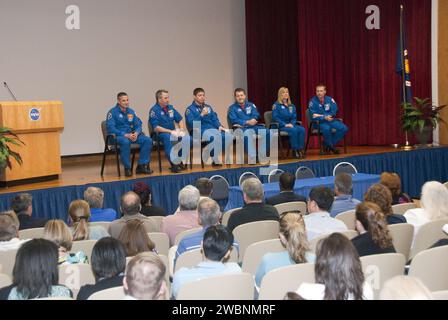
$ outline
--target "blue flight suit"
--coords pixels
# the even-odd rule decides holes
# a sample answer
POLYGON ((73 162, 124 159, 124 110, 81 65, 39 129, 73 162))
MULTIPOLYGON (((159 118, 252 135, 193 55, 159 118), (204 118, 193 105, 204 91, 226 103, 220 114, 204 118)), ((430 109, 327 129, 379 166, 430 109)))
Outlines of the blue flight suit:
POLYGON ((291 147, 294 150, 303 150, 305 145, 305 137, 306 133, 305 128, 297 124, 297 111, 295 105, 291 104, 289 107, 276 101, 273 106, 272 121, 278 123, 280 132, 284 132, 288 133, 291 147), (289 124, 293 124, 293 128, 284 127, 289 124))
POLYGON ((324 138, 324 145, 328 147, 332 147, 344 138, 348 131, 348 127, 340 121, 338 120, 329 121, 325 120, 325 117, 330 116, 334 118, 336 117, 338 110, 337 104, 334 99, 328 96, 325 96, 323 105, 317 96, 316 96, 311 99, 309 106, 309 110, 311 114, 311 118, 315 114, 323 115, 321 117, 312 119, 320 121, 320 130, 324 138), (334 134, 331 130, 335 129, 334 134))
MULTIPOLYGON (((232 126, 238 125, 242 127, 243 132, 252 129, 258 135, 260 130, 266 129, 266 127, 258 124, 254 126, 247 125, 246 122, 254 119, 258 121, 260 120, 260 115, 257 108, 254 104, 250 102, 246 102, 243 107, 236 102, 229 107, 229 119, 232 126)), ((247 146, 248 154, 249 158, 254 158, 257 156, 256 143, 256 139, 249 139, 245 135, 245 145, 247 146)), ((270 134, 269 130, 266 130, 266 136, 260 139, 260 152, 265 155, 267 155, 266 150, 270 147, 266 145, 270 143, 270 134)))
MULTIPOLYGON (((175 130, 176 128, 175 124, 180 122, 184 119, 176 109, 171 105, 168 106, 166 110, 158 104, 155 104, 150 110, 149 121, 154 131, 158 127, 170 130, 175 130)), ((163 144, 166 156, 170 163, 174 163, 171 157, 171 151, 173 147, 173 141, 171 141, 171 135, 167 133, 158 133, 158 136, 162 143, 163 144)), ((186 134, 183 138, 179 137, 179 141, 182 141, 190 146, 190 136, 186 134)), ((182 162, 186 163, 186 159, 182 158, 182 162)))
POLYGON ((115 134, 120 150, 120 157, 123 164, 126 169, 131 169, 130 156, 130 150, 131 144, 138 144, 140 147, 140 154, 138 164, 141 165, 147 165, 150 161, 150 154, 152 147, 152 139, 144 134, 142 131, 142 122, 131 108, 127 108, 125 112, 122 112, 118 104, 110 110, 107 116, 107 130, 108 134, 115 134), (139 133, 138 139, 134 142, 124 136, 133 132, 139 133))
MULTIPOLYGON (((218 130, 222 126, 218 118, 217 114, 210 105, 206 104, 203 106, 198 105, 195 101, 186 109, 186 120, 188 128, 193 129, 194 125, 194 122, 201 122, 201 138, 205 131, 210 129, 214 129, 218 130), (203 108, 209 108, 209 113, 205 116, 201 115, 203 108)), ((225 132, 220 132, 222 139, 222 147, 223 152, 228 149, 233 142, 233 135, 229 133, 225 132)), ((204 142, 212 142, 215 138, 210 136, 210 140, 204 142)), ((214 152, 212 151, 210 156, 214 157, 214 152)), ((217 162, 217 159, 214 160, 217 162)))

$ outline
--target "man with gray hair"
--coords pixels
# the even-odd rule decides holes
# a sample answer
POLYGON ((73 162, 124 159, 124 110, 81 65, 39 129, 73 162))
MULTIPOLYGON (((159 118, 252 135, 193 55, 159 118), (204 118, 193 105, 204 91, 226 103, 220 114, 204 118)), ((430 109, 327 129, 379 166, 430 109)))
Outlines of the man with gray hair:
POLYGON ((242 209, 233 212, 228 221, 228 228, 230 232, 240 225, 260 221, 270 220, 279 221, 279 215, 275 207, 264 203, 264 192, 262 182, 255 178, 251 178, 244 181, 242 185, 243 197, 245 205, 242 209))
POLYGON ((17 217, 20 223, 19 230, 38 228, 44 227, 47 221, 46 219, 34 218, 32 216, 33 211, 32 202, 32 195, 28 193, 23 193, 17 195, 12 199, 11 206, 17 217))
POLYGON ((335 178, 334 187, 335 199, 330 213, 331 217, 335 217, 339 214, 347 211, 354 210, 359 203, 361 203, 360 201, 352 197, 353 190, 352 181, 352 176, 346 173, 339 173, 335 178))
POLYGON ((102 189, 95 187, 88 187, 84 192, 84 200, 89 204, 91 212, 91 216, 88 222, 112 222, 118 218, 117 213, 114 209, 109 208, 103 209, 104 199, 104 192, 102 189))
POLYGON ((139 196, 131 191, 124 194, 121 199, 120 210, 123 215, 120 219, 113 221, 109 226, 109 234, 117 240, 122 230, 128 221, 133 220, 140 220, 144 222, 145 229, 148 233, 153 232, 160 232, 160 228, 155 220, 151 217, 146 217, 140 213, 141 208, 141 204, 139 196))
POLYGON ((174 215, 170 216, 164 218, 162 224, 162 232, 168 234, 170 241, 170 246, 173 246, 177 235, 178 234, 183 231, 199 227, 198 220, 198 214, 197 209, 200 198, 200 192, 196 187, 189 185, 182 189, 179 193, 178 199, 180 211, 174 215))

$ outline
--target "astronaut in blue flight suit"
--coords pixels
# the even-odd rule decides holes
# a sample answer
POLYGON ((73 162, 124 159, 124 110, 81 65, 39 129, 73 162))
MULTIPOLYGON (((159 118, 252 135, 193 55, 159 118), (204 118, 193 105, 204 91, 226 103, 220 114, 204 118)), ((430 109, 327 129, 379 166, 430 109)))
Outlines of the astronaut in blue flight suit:
POLYGON ((300 159, 304 159, 305 157, 304 144, 305 146, 305 129, 301 125, 297 124, 297 113, 296 106, 292 104, 288 88, 280 88, 278 95, 278 99, 273 106, 272 121, 278 123, 280 132, 284 132, 288 133, 291 147, 294 157, 300 159))
POLYGON ((135 112, 129 106, 129 99, 127 94, 123 92, 117 95, 117 105, 110 110, 107 116, 107 122, 106 120, 108 134, 114 134, 120 149, 120 157, 125 169, 125 176, 132 176, 130 157, 130 150, 131 144, 138 144, 140 147, 140 153, 136 174, 150 174, 154 172, 149 168, 150 158, 150 154, 152 147, 152 139, 144 134, 142 131, 142 122, 137 116, 135 112))
MULTIPOLYGON (((260 153, 267 156, 267 150, 269 150, 270 136, 269 130, 266 130, 266 135, 262 134, 259 130, 265 130, 265 125, 259 125, 260 115, 255 105, 247 100, 247 95, 245 89, 239 88, 234 91, 235 103, 229 107, 229 119, 232 126, 241 128, 245 132, 251 129, 255 135, 260 135, 260 153)), ((246 133, 244 139, 244 143, 247 149, 249 159, 249 163, 257 162, 256 136, 252 138, 248 137, 246 133)))
POLYGON ((187 159, 190 148, 190 137, 184 125, 183 118, 175 108, 170 103, 169 96, 169 92, 165 90, 160 90, 156 92, 156 99, 157 103, 150 109, 149 121, 154 131, 158 133, 158 136, 164 147, 166 156, 171 164, 171 171, 177 173, 186 169, 185 163, 187 163, 187 159), (184 149, 188 148, 188 152, 184 154, 182 151, 180 157, 176 154, 171 154, 173 143, 177 139, 185 148, 184 149), (179 129, 176 129, 176 122, 179 126, 179 129))
MULTIPOLYGON (((228 132, 228 129, 224 128, 220 122, 217 114, 210 105, 206 104, 206 98, 204 89, 200 88, 196 88, 193 93, 194 102, 186 109, 186 118, 187 124, 190 130, 194 128, 194 122, 200 122, 201 128, 201 137, 204 139, 203 135, 205 131, 211 133, 210 129, 215 130, 221 135, 222 143, 222 147, 223 155, 233 142, 233 135, 228 132)), ((221 160, 214 154, 214 150, 209 154, 213 159, 213 166, 221 166, 221 160)), ((206 142, 212 142, 215 137, 211 135, 206 142)), ((226 158, 227 158, 233 155, 226 154, 226 158)))
POLYGON ((348 127, 339 120, 335 118, 338 111, 338 107, 334 99, 326 95, 326 85, 318 85, 316 88, 316 96, 312 98, 309 104, 309 111, 313 120, 318 120, 319 122, 320 130, 324 138, 324 144, 327 152, 332 152, 335 154, 341 153, 335 147, 336 144, 344 138, 348 131, 348 127))

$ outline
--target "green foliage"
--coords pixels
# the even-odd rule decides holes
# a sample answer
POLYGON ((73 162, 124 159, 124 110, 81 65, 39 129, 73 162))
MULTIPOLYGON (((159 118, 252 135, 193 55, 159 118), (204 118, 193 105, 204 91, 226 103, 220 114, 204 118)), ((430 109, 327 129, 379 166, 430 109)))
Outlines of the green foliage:
POLYGON ((403 103, 402 106, 403 107, 402 124, 403 130, 410 132, 416 132, 418 129, 421 133, 427 127, 434 129, 437 127, 438 123, 447 123, 441 118, 440 111, 446 107, 446 105, 440 106, 434 106, 429 98, 422 99, 415 97, 414 100, 415 100, 414 104, 410 103, 403 103))
POLYGON ((21 146, 25 144, 19 139, 17 135, 12 132, 9 128, 0 128, 0 168, 8 167, 8 168, 12 169, 12 165, 11 158, 12 158, 21 166, 23 162, 20 154, 10 149, 11 145, 17 146, 21 146))

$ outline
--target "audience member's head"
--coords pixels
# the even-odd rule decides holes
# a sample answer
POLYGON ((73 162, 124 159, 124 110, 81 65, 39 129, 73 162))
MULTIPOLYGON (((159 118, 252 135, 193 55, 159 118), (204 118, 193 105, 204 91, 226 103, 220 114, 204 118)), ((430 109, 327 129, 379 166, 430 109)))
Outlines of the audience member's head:
POLYGON ((16 214, 24 214, 24 213, 30 216, 32 215, 32 195, 27 193, 23 193, 17 195, 12 199, 11 206, 13 210, 16 214))
POLYGON ((339 233, 335 233, 319 242, 316 251, 315 276, 316 283, 325 285, 325 296, 324 300, 363 300, 363 294, 364 276, 360 260, 357 252, 355 248, 347 237, 339 233))
POLYGON ((295 176, 292 174, 288 172, 285 172, 280 175, 279 184, 281 193, 282 192, 290 192, 294 190, 295 180, 296 182, 295 176))
POLYGON ((54 242, 58 247, 60 252, 69 252, 72 248, 73 236, 65 222, 61 220, 50 220, 45 224, 44 229, 43 238, 50 241, 54 242))
POLYGON ((181 211, 196 211, 200 197, 200 193, 198 189, 192 185, 188 185, 181 190, 178 197, 179 205, 181 211))
POLYGON ((140 253, 153 251, 156 247, 149 237, 145 228, 144 221, 136 219, 134 219, 126 222, 125 226, 124 226, 119 235, 118 240, 121 241, 125 248, 127 258, 128 257, 132 257, 140 253))
POLYGON ((150 206, 151 204, 152 196, 152 192, 150 186, 144 182, 135 182, 133 186, 133 192, 137 194, 140 198, 141 202, 141 206, 150 206))
POLYGON ((391 191, 392 197, 398 197, 402 194, 401 187, 401 180, 399 175, 395 173, 394 173, 385 172, 381 174, 380 183, 381 184, 385 186, 391 191))
POLYGON ((140 300, 162 300, 166 298, 167 286, 165 280, 166 267, 161 259, 156 254, 150 253, 141 253, 132 259, 127 266, 126 273, 123 283, 125 293, 132 298, 140 300))
POLYGON ((330 211, 334 201, 334 195, 331 189, 327 187, 314 187, 310 192, 309 196, 309 200, 307 204, 308 210, 309 213, 324 212, 328 212, 330 211))
POLYGON ((196 180, 195 187, 199 190, 200 194, 200 196, 205 197, 211 197, 211 195, 213 191, 213 184, 210 179, 206 178, 200 178, 196 180))
POLYGON ((218 262, 222 262, 227 261, 230 256, 234 239, 233 235, 225 226, 219 225, 215 225, 217 226, 212 226, 207 229, 204 235, 202 245, 203 254, 207 260, 218 262))
POLYGON ((0 242, 4 242, 9 241, 15 238, 18 238, 19 224, 19 222, 16 215, 13 211, 6 211, 8 212, 4 212, 0 213, 0 242))
POLYGON ((43 298, 51 295, 52 290, 52 286, 57 285, 59 280, 58 265, 58 248, 56 244, 48 240, 42 239, 33 239, 24 243, 18 250, 13 270, 13 283, 19 295, 25 299, 43 298))
POLYGON ((352 195, 353 188, 352 183, 352 176, 346 173, 339 173, 335 178, 334 187, 334 191, 336 196, 351 195, 352 195))
POLYGON ((126 193, 121 197, 121 202, 120 209, 124 217, 125 216, 134 216, 139 214, 141 210, 141 201, 139 196, 134 192, 131 191, 126 193))
POLYGON ((425 214, 429 220, 436 220, 448 218, 448 189, 442 184, 438 182, 433 181, 425 183, 422 189, 421 202, 421 206, 424 210, 425 214))
POLYGON ((424 285, 420 279, 414 277, 408 276, 397 276, 385 282, 380 292, 379 299, 382 300, 432 300, 433 296, 429 289, 424 285))
POLYGON ((382 213, 387 216, 393 214, 392 203, 392 194, 390 190, 385 186, 381 184, 375 184, 370 187, 367 191, 364 196, 364 201, 373 203, 377 204, 380 208, 382 213))
POLYGON ((69 210, 69 215, 73 225, 73 241, 85 240, 89 240, 89 229, 88 222, 90 218, 91 214, 89 205, 86 201, 82 200, 75 200, 70 203, 69 210))
POLYGON ((301 214, 292 212, 281 215, 280 224, 280 229, 279 236, 282 243, 287 250, 291 259, 296 263, 307 263, 306 254, 310 249, 309 244, 307 238, 304 219, 301 214))
POLYGON ((91 265, 93 273, 97 281, 101 279, 106 279, 114 277, 124 273, 126 265, 126 254, 125 249, 122 243, 118 240, 111 237, 107 237, 101 239, 96 242, 93 248, 92 252, 91 261, 91 265))
POLYGON ((88 187, 84 192, 84 200, 89 204, 90 208, 99 208, 99 209, 103 208, 104 196, 104 192, 102 189, 95 187, 88 187))
POLYGON ((377 204, 369 202, 365 202, 357 205, 355 212, 356 212, 356 230, 361 234, 368 232, 371 236, 373 240, 380 248, 384 249, 389 248, 393 246, 393 241, 389 230, 387 221, 385 216, 377 204))
POLYGON ((243 197, 246 204, 255 203, 259 203, 263 202, 264 197, 264 193, 263 186, 260 180, 259 180, 255 178, 252 178, 245 180, 242 184, 243 197))
POLYGON ((206 198, 199 201, 198 208, 198 215, 199 223, 203 228, 207 228, 219 224, 220 219, 221 217, 221 213, 219 205, 214 199, 206 198))

